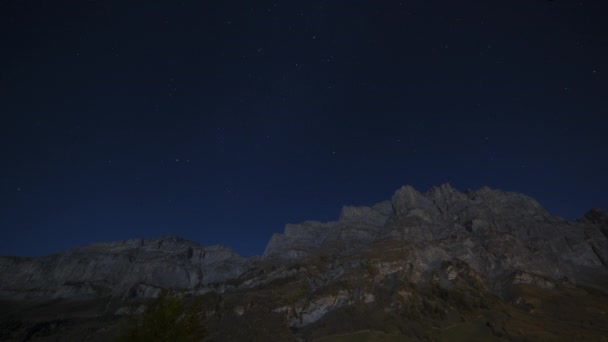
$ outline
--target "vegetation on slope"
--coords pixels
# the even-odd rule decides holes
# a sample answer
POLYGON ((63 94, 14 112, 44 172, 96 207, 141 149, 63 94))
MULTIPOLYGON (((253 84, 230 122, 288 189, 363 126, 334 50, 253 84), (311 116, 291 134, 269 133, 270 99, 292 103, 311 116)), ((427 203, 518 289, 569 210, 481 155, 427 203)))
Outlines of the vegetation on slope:
POLYGON ((207 329, 203 324, 204 316, 203 307, 200 298, 195 299, 192 303, 187 304, 181 297, 171 294, 167 291, 163 291, 158 298, 151 302, 141 316, 136 315, 132 315, 123 326, 118 336, 117 341, 122 342, 134 342, 155 341, 162 342, 201 341, 207 334, 207 329))

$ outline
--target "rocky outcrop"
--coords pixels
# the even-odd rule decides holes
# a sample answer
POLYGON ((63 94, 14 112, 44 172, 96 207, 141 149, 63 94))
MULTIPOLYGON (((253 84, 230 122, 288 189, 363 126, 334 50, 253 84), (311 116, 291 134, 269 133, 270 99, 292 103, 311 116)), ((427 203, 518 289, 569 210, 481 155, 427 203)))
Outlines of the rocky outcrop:
POLYGON ((86 299, 104 295, 143 297, 155 296, 160 288, 189 289, 238 277, 242 273, 247 270, 249 261, 239 256, 231 250, 220 246, 203 247, 194 242, 175 237, 166 237, 153 239, 136 239, 96 244, 63 252, 45 257, 33 258, 0 257, 0 296, 6 298, 33 298, 37 297, 86 299))
POLYGON ((384 226, 389 217, 393 215, 393 208, 390 201, 384 201, 371 207, 359 206, 347 206, 343 207, 338 221, 327 222, 309 221, 299 224, 287 224, 283 234, 274 234, 267 246, 264 253, 265 258, 275 258, 291 260, 305 257, 316 251, 324 249, 331 249, 344 252, 351 250, 357 250, 368 245, 384 226))
POLYGON ((598 224, 604 226, 608 226, 608 212, 602 210, 597 208, 592 208, 594 209, 589 210, 583 217, 578 220, 580 222, 590 223, 594 224, 598 224))
POLYGON ((287 224, 283 234, 274 234, 271 238, 264 252, 264 257, 277 256, 283 259, 295 259, 309 255, 313 251, 319 249, 321 245, 330 233, 335 230, 338 222, 328 222, 324 223, 316 221, 307 221, 300 224, 287 224))
POLYGON ((103 302, 103 312, 120 316, 143 312, 145 306, 140 305, 136 311, 127 303, 139 305, 140 299, 156 297, 165 289, 171 289, 183 295, 206 295, 205 318, 221 332, 220 337, 234 332, 235 321, 240 328, 248 321, 259 323, 262 333, 270 321, 280 322, 273 329, 284 328, 287 334, 311 332, 324 326, 340 325, 351 317, 376 318, 399 325, 425 315, 436 321, 465 312, 464 319, 476 308, 488 308, 499 298, 512 298, 513 303, 534 313, 534 301, 528 301, 523 290, 527 287, 555 293, 581 285, 583 289, 604 293, 608 274, 608 213, 594 208, 576 221, 570 221, 551 215, 535 200, 522 194, 488 188, 460 191, 445 184, 422 193, 407 185, 397 190, 391 199, 372 206, 344 206, 335 222, 310 221, 287 225, 283 234, 273 234, 262 257, 243 258, 231 250, 220 246, 204 246, 176 237, 137 239, 96 244, 38 258, 0 257, 0 300, 34 300, 38 302, 59 303, 51 300, 60 298, 88 303, 103 302))
POLYGON ((287 226, 284 234, 275 234, 264 254, 264 258, 279 258, 285 260, 301 259, 325 249, 341 254, 358 251, 379 241, 402 241, 415 244, 417 254, 409 256, 414 260, 422 260, 416 268, 429 272, 443 261, 455 258, 465 261, 499 288, 501 282, 517 271, 558 279, 564 277, 575 279, 579 273, 595 269, 606 272, 608 263, 607 214, 595 208, 575 223, 549 214, 536 200, 522 194, 486 188, 461 192, 445 184, 422 193, 410 186, 405 186, 396 191, 391 200, 369 207, 344 207, 338 221, 325 223, 318 222, 287 226))
MULTIPOLYGON (((371 206, 344 206, 337 221, 326 222, 308 221, 298 224, 287 224, 283 234, 272 235, 262 258, 244 258, 227 248, 216 246, 203 247, 194 242, 175 237, 151 239, 136 239, 96 244, 38 258, 0 257, 0 299, 51 298, 89 299, 104 296, 127 298, 155 297, 164 287, 198 294, 214 291, 220 293, 234 288, 252 289, 270 286, 279 280, 286 281, 300 277, 302 268, 288 265, 308 262, 307 272, 320 273, 304 280, 311 291, 327 286, 362 267, 373 269, 376 277, 383 279, 397 273, 415 285, 430 282, 445 262, 461 261, 497 294, 513 283, 551 284, 566 279, 578 283, 592 283, 598 274, 606 274, 608 267, 608 213, 595 208, 577 221, 568 221, 550 214, 535 200, 522 194, 486 188, 459 191, 446 184, 421 193, 409 185, 397 190, 390 200, 371 206), (269 264, 273 265, 271 270, 261 271, 269 264), (367 253, 366 262, 360 260, 367 253), (309 261, 320 256, 321 260, 309 261)), ((294 311, 292 318, 304 324, 313 320, 323 312, 353 301, 338 297, 322 297, 294 311)), ((450 271, 446 277, 449 281, 456 273, 450 271)))

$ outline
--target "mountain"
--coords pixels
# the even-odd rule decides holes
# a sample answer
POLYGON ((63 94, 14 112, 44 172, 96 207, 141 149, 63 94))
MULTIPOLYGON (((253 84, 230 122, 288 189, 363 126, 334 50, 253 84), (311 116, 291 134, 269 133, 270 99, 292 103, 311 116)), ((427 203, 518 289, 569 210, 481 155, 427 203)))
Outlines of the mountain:
POLYGON ((134 304, 144 310, 147 302, 166 288, 188 299, 202 295, 211 340, 304 340, 337 341, 341 339, 402 340, 480 339, 485 340, 595 340, 608 334, 608 213, 595 208, 574 222, 551 215, 535 200, 522 194, 487 188, 461 192, 445 184, 422 193, 410 186, 399 188, 391 199, 369 207, 344 206, 337 220, 330 222, 307 221, 299 224, 288 224, 283 233, 273 235, 262 256, 245 258, 222 246, 204 247, 194 242, 175 237, 130 240, 97 244, 36 258, 0 257, 0 300, 3 308, 0 338, 10 340, 68 338, 82 335, 111 341, 122 318, 134 304))
POLYGON ((106 243, 100 243, 59 253, 44 257, 30 258, 4 257, 0 258, 0 270, 3 276, 0 280, 0 298, 13 299, 61 298, 76 299, 92 299, 102 295, 110 295, 116 297, 154 297, 162 288, 191 289, 202 287, 211 283, 223 281, 237 277, 248 269, 250 262, 230 249, 219 246, 202 247, 197 243, 173 236, 154 239, 136 239, 106 243))

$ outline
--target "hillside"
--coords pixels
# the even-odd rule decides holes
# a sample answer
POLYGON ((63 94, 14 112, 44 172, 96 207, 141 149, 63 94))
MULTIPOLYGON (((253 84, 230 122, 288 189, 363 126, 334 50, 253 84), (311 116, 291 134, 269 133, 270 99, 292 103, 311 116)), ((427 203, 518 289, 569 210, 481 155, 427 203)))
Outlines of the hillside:
POLYGON ((574 222, 551 215, 535 200, 525 195, 486 188, 461 192, 446 184, 422 193, 409 186, 397 190, 391 199, 369 207, 343 207, 337 221, 327 222, 310 221, 286 225, 284 233, 273 235, 262 256, 246 258, 225 247, 205 246, 177 237, 131 240, 97 244, 36 258, 0 257, 0 299, 2 303, 0 334, 1 340, 113 340, 124 317, 134 314, 130 307, 142 309, 165 288, 188 301, 201 296, 209 341, 279 340, 332 341, 494 340, 499 341, 552 340, 559 341, 584 340, 597 341, 608 336, 608 213, 595 208, 574 222))

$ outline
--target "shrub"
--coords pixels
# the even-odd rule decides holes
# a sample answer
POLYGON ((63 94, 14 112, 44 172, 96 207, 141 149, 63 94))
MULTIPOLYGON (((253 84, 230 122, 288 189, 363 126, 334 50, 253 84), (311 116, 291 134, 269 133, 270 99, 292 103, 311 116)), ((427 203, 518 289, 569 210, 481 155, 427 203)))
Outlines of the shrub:
POLYGON ((118 342, 127 342, 154 341, 163 342, 200 341, 206 336, 207 331, 203 323, 202 301, 198 298, 188 305, 181 298, 171 294, 164 290, 157 299, 152 302, 144 313, 139 317, 133 315, 122 326, 117 338, 118 342))

